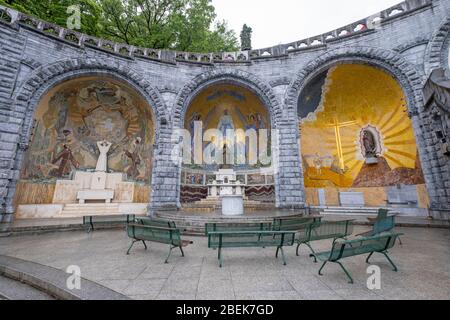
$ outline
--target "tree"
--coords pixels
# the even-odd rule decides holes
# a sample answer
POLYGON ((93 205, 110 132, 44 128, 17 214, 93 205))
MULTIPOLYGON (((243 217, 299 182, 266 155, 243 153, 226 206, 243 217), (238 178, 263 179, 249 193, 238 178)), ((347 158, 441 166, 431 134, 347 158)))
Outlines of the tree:
POLYGON ((6 5, 39 18, 65 27, 68 17, 67 8, 72 5, 80 5, 81 13, 81 32, 115 41, 121 42, 132 45, 160 49, 171 49, 185 51, 209 52, 238 50, 238 44, 234 31, 230 30, 224 21, 215 22, 216 16, 215 9, 210 0, 39 0, 0 0, 0 4, 6 5))
POLYGON ((215 9, 208 0, 101 0, 102 13, 101 30, 102 34, 111 39, 134 45, 155 48, 164 48, 185 51, 216 51, 227 50, 234 51, 237 47, 237 41, 234 32, 229 30, 225 22, 218 22, 211 28, 216 17, 215 9))
POLYGON ((240 35, 241 41, 241 50, 245 51, 246 50, 252 50, 252 44, 251 40, 252 32, 252 28, 247 26, 248 25, 244 24, 240 35))
POLYGON ((81 28, 80 32, 86 33, 97 37, 99 28, 98 24, 100 16, 100 8, 96 0, 42 0, 38 1, 32 0, 0 0, 0 4, 8 6, 22 12, 36 17, 51 23, 66 27, 68 19, 70 15, 67 11, 68 8, 73 5, 77 5, 80 7, 81 17, 81 28))

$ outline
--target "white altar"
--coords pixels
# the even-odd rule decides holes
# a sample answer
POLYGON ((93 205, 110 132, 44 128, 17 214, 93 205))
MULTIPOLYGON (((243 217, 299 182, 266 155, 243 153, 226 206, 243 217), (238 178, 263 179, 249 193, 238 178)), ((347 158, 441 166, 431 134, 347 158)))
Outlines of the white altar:
POLYGON ((220 199, 222 204, 222 215, 229 216, 240 215, 244 214, 244 201, 245 191, 244 186, 241 182, 237 180, 234 170, 230 169, 220 169, 216 174, 216 179, 207 185, 208 187, 208 199, 220 199))

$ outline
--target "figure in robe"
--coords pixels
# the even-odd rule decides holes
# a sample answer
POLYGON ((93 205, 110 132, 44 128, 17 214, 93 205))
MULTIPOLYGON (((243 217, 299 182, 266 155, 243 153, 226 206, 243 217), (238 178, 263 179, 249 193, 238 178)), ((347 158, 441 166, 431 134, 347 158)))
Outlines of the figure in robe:
POLYGON ((323 162, 321 158, 318 153, 316 153, 313 160, 313 163, 316 170, 316 172, 318 176, 322 175, 322 172, 323 162))
POLYGON ((368 158, 372 158, 376 157, 377 146, 374 135, 369 131, 365 130, 363 134, 363 144, 365 151, 365 157, 368 158))
POLYGON ((141 159, 139 154, 141 141, 142 140, 139 136, 134 142, 134 147, 132 151, 125 150, 124 152, 126 156, 130 159, 131 163, 129 167, 126 172, 128 176, 133 178, 137 178, 140 174, 138 167, 141 163, 141 159))
MULTIPOLYGON (((195 112, 192 116, 189 121, 189 126, 191 137, 191 151, 193 159, 194 159, 195 152, 195 148, 202 148, 202 145, 197 146, 196 143, 198 141, 202 142, 202 130, 195 130, 195 123, 198 122, 202 122, 202 117, 199 113, 195 112)), ((203 149, 198 151, 203 152, 203 149)))
POLYGON ((50 175, 60 178, 70 173, 72 169, 70 164, 71 164, 76 168, 80 167, 79 166, 78 162, 74 158, 71 150, 67 144, 63 144, 63 149, 52 162, 52 164, 56 164, 59 160, 60 161, 58 169, 55 169, 50 172, 50 175))
POLYGON ((226 137, 227 130, 234 130, 235 128, 234 123, 232 117, 228 114, 228 110, 226 109, 225 108, 224 113, 220 119, 218 126, 218 129, 222 134, 225 139, 226 137))
POLYGON ((97 143, 100 153, 97 163, 96 170, 98 172, 106 172, 107 170, 107 155, 112 145, 113 144, 105 140, 98 142, 97 143))

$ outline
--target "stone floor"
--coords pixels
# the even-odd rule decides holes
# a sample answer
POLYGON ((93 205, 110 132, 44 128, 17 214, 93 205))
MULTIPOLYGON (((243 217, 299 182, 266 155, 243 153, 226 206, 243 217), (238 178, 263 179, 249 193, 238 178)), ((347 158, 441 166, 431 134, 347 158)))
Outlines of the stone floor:
MULTIPOLYGON (((393 272, 383 256, 377 255, 372 258, 372 263, 381 267, 382 290, 369 291, 366 286, 367 279, 365 257, 355 257, 344 260, 344 264, 351 273, 355 281, 353 285, 347 283, 347 279, 339 266, 331 264, 326 266, 322 277, 317 275, 319 266, 311 261, 304 247, 299 258, 295 256, 295 248, 286 248, 287 267, 274 258, 275 249, 229 249, 224 251, 224 268, 218 268, 217 252, 209 249, 205 238, 192 237, 194 244, 185 249, 186 257, 182 259, 178 251, 174 251, 169 264, 163 264, 168 247, 160 244, 151 244, 146 252, 141 244, 136 244, 130 256, 124 255, 130 242, 124 231, 100 231, 89 234, 82 232, 65 232, 31 236, 0 238, 0 254, 12 256, 65 270, 70 265, 81 266, 82 277, 92 280, 135 299, 341 299, 450 299, 450 230, 429 228, 397 228, 406 235, 402 236, 403 246, 396 246, 391 252, 391 257, 398 264, 399 272, 393 272)), ((329 249, 331 242, 325 241, 314 244, 317 249, 329 249)), ((357 227, 355 233, 365 230, 365 227, 357 227)))

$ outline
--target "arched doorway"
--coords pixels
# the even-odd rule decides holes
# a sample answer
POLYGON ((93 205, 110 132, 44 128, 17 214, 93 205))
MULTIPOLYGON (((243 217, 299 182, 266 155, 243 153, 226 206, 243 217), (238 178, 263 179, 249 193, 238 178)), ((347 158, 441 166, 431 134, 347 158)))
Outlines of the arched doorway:
MULTIPOLYGON (((35 110, 29 145, 24 157, 14 200, 18 217, 38 217, 42 215, 46 217, 64 216, 67 207, 79 203, 79 190, 89 190, 92 186, 91 175, 98 169, 99 149, 99 142, 106 141, 110 144, 105 163, 105 189, 114 191, 112 197, 107 200, 112 202, 110 213, 122 213, 125 207, 131 208, 133 204, 142 204, 140 210, 144 213, 149 202, 151 181, 153 152, 155 137, 155 127, 153 111, 144 98, 135 90, 121 81, 105 76, 85 76, 62 82, 47 92, 41 99, 35 110), (29 207, 37 204, 43 206, 41 211, 38 207, 29 207)), ((96 204, 101 202, 105 203, 105 199, 86 199, 96 204)), ((109 211, 103 210, 105 214, 109 211)))
POLYGON ((222 168, 232 169, 236 175, 236 179, 245 186, 246 199, 256 204, 262 202, 275 206, 275 181, 271 158, 271 131, 272 125, 270 113, 258 95, 249 89, 231 82, 221 82, 205 87, 191 100, 184 117, 184 128, 191 139, 191 156, 189 161, 183 163, 181 175, 181 205, 200 203, 209 197, 208 186, 216 177, 217 171, 222 168), (227 131, 235 132, 233 138, 227 137, 227 131))
POLYGON ((304 88, 298 100, 298 113, 301 132, 301 150, 307 201, 310 206, 377 207, 392 206, 411 213, 424 214, 429 202, 418 153, 418 149, 411 120, 408 115, 407 100, 402 89, 396 80, 384 71, 368 65, 358 64, 338 64, 315 76, 304 88))

